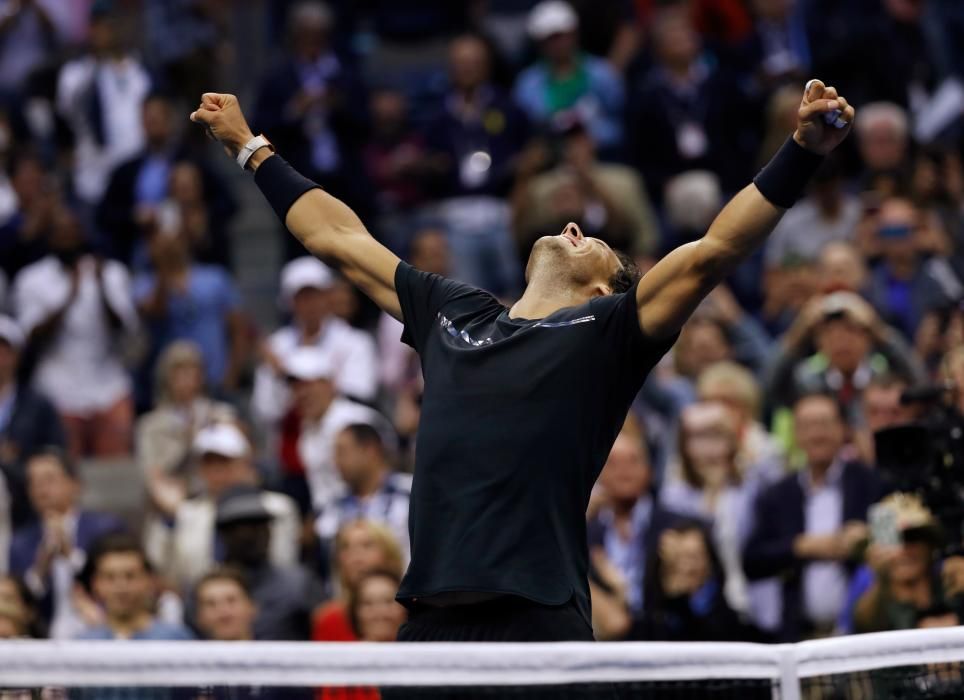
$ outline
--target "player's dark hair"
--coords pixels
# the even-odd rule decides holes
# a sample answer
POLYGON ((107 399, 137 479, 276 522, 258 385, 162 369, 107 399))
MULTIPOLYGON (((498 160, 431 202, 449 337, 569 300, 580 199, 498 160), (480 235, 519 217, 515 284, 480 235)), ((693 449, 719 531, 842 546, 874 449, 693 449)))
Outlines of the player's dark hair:
POLYGON ((641 277, 641 273, 632 257, 620 251, 614 251, 620 263, 620 268, 613 274, 609 280, 609 285, 614 294, 626 292, 632 288, 641 277))

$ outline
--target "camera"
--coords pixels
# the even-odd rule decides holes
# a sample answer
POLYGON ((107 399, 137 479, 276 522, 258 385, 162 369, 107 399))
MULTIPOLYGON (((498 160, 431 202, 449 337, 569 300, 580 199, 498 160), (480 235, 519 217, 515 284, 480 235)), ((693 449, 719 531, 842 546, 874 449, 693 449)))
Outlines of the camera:
POLYGON ((898 492, 917 494, 938 520, 945 536, 947 553, 962 554, 964 538, 964 418, 955 408, 951 400, 958 388, 950 383, 937 386, 906 390, 900 398, 903 404, 918 404, 926 408, 924 418, 916 423, 879 430, 874 436, 878 469, 887 483, 898 492))

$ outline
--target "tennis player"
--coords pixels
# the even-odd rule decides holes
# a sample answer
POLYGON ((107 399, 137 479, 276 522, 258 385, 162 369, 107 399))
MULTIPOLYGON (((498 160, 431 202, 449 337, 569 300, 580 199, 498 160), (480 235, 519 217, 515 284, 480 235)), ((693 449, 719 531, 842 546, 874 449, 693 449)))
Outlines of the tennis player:
POLYGON ((682 325, 707 293, 758 247, 800 195, 824 156, 844 140, 854 120, 854 109, 833 89, 814 79, 804 89, 796 131, 758 176, 725 207, 702 239, 682 246, 661 259, 642 279, 630 260, 570 222, 559 235, 541 237, 527 262, 525 294, 509 309, 488 293, 411 267, 375 240, 347 206, 292 169, 262 136, 253 136, 234 95, 206 93, 190 119, 201 124, 245 167, 285 225, 311 253, 335 266, 377 304, 404 324, 403 340, 419 351, 425 382, 410 511, 411 561, 397 597, 411 612, 398 637, 404 641, 592 641, 585 514, 591 490, 633 400, 651 368, 672 345, 682 325))

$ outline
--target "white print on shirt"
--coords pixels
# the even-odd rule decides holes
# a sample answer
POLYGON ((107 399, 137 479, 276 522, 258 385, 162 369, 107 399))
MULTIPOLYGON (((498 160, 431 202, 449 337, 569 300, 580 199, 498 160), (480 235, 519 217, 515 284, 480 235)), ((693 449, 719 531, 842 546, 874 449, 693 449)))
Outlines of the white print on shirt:
MULTIPOLYGON (((448 318, 439 312, 437 316, 441 327, 449 333, 452 337, 460 339, 470 345, 477 347, 492 344, 493 340, 489 337, 482 340, 478 340, 471 337, 465 330, 459 331, 448 318)), ((595 321, 595 315, 588 315, 578 318, 564 321, 554 322, 538 322, 531 326, 533 328, 541 327, 548 328, 553 328, 566 327, 578 324, 595 321)))

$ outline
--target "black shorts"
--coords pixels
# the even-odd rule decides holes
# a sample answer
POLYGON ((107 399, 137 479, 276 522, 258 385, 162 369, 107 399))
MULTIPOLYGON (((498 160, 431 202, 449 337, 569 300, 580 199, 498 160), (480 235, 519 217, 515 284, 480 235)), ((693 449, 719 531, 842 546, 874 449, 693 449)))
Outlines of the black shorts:
POLYGON ((560 606, 543 605, 520 597, 506 596, 492 600, 473 604, 436 607, 415 603, 409 604, 409 619, 399 630, 398 641, 411 642, 531 642, 594 641, 591 627, 580 612, 574 598, 560 606))

